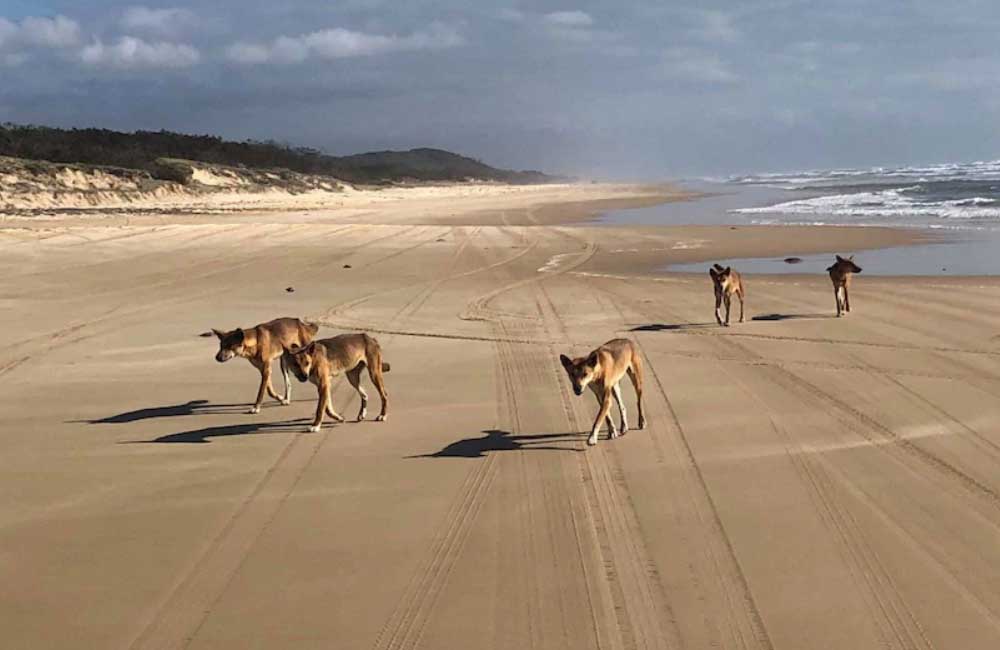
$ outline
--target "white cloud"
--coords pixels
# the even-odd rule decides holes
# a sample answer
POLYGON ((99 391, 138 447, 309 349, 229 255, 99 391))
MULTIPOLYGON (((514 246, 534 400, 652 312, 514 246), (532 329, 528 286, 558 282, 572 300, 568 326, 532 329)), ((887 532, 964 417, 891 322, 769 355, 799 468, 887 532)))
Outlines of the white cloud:
POLYGON ((60 49, 72 47, 78 44, 81 39, 79 25, 73 20, 61 15, 52 18, 28 16, 18 24, 0 17, 0 47, 25 49, 30 48, 45 48, 60 49))
POLYGON ((590 15, 581 11, 558 11, 538 16, 538 21, 543 31, 550 37, 570 44, 589 44, 599 39, 607 40, 608 33, 599 30, 593 29, 594 21, 590 15))
POLYGON ((28 17, 23 20, 20 27, 20 40, 28 45, 42 47, 61 48, 72 47, 80 41, 80 28, 76 22, 62 15, 58 15, 53 18, 37 17, 28 17))
POLYGON ((131 32, 142 32, 167 36, 175 36, 186 30, 194 28, 197 24, 197 18, 191 11, 180 8, 168 8, 156 9, 143 6, 132 6, 125 9, 120 21, 122 27, 131 32))
POLYGON ((190 45, 165 42, 147 42, 141 39, 129 36, 122 36, 114 45, 106 45, 98 40, 87 46, 80 53, 81 61, 90 66, 117 69, 135 69, 180 68, 189 67, 199 62, 200 56, 199 51, 190 45))
POLYGON ((701 13, 701 26, 695 30, 695 34, 702 39, 711 42, 718 42, 731 43, 739 40, 741 35, 735 24, 733 16, 725 12, 708 10, 701 13))
POLYGON ((417 31, 405 36, 372 34, 340 28, 327 29, 297 36, 280 36, 270 43, 236 43, 228 48, 226 54, 230 60, 243 64, 258 64, 269 63, 284 64, 299 63, 311 58, 332 59, 368 56, 395 52, 446 49, 464 44, 464 38, 454 29, 446 25, 434 23, 427 30, 417 31))
POLYGON ((716 54, 693 48, 672 48, 664 53, 662 60, 661 70, 664 75, 669 78, 692 82, 714 84, 729 84, 738 80, 737 75, 733 72, 728 63, 716 54))
POLYGON ((593 18, 584 11, 559 11, 545 14, 542 18, 546 24, 567 27, 588 27, 594 24, 593 18))
POLYGON ((640 51, 634 45, 623 42, 622 33, 596 28, 594 19, 588 14, 582 11, 558 11, 537 16, 534 25, 544 35, 551 39, 576 47, 585 46, 591 52, 614 57, 625 57, 637 55, 640 51))

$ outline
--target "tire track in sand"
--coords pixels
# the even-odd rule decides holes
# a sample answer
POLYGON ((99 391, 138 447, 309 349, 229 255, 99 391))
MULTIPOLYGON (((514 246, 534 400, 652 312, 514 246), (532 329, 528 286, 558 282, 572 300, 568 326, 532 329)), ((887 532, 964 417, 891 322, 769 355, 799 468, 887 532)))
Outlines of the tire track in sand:
MULTIPOLYGON (((684 536, 694 538, 693 572, 702 601, 715 604, 711 613, 720 620, 715 634, 723 636, 719 642, 725 648, 759 649, 768 650, 773 648, 772 642, 709 486, 682 424, 655 367, 643 348, 641 339, 636 332, 633 338, 645 362, 647 411, 653 414, 647 417, 647 427, 640 435, 647 435, 657 458, 661 460, 672 459, 680 461, 682 495, 670 496, 681 500, 677 507, 693 512, 697 521, 697 529, 684 531, 684 536), (656 417, 660 412, 668 417, 656 417)), ((605 297, 610 307, 617 312, 623 324, 628 321, 619 303, 622 297, 597 283, 592 283, 605 297)))

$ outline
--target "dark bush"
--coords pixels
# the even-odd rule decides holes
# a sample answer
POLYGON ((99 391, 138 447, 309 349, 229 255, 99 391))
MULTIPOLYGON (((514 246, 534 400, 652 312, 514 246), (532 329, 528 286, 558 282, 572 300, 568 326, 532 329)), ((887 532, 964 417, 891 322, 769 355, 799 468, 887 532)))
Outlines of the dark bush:
POLYGON ((160 158, 154 161, 150 166, 149 170, 154 179, 176 182, 187 186, 191 181, 193 177, 193 167, 185 161, 160 158))

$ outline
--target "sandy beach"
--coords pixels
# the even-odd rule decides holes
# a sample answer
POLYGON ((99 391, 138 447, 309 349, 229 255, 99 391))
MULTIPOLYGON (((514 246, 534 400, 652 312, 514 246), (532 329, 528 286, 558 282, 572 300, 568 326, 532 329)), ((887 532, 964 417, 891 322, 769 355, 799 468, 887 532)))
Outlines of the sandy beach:
MULTIPOLYGON (((1000 279, 856 277, 849 318, 836 319, 830 280, 820 275, 748 276, 747 323, 717 328, 708 274, 661 274, 667 264, 727 258, 858 251, 918 241, 907 230, 821 227, 611 227, 581 223, 605 210, 689 197, 668 187, 563 185, 528 188, 466 186, 346 193, 334 203, 267 205, 249 211, 138 209, 6 218, 0 225, 0 414, 0 645, 10 648, 362 648, 843 649, 1000 647, 1000 306, 1000 279), (258 376, 246 361, 215 362, 216 340, 199 336, 211 328, 245 327, 279 316, 297 316, 321 323, 320 337, 361 329, 378 337, 388 362, 389 421, 327 424, 320 433, 307 433, 316 389, 296 382, 291 406, 268 402, 259 415, 246 414, 258 376), (573 396, 557 355, 580 355, 614 337, 631 337, 645 359, 647 428, 588 449, 584 440, 597 408, 592 398, 573 396)), ((358 398, 340 378, 333 399, 338 412, 355 414, 358 398)), ((622 386, 626 403, 635 414, 632 386, 622 386)))

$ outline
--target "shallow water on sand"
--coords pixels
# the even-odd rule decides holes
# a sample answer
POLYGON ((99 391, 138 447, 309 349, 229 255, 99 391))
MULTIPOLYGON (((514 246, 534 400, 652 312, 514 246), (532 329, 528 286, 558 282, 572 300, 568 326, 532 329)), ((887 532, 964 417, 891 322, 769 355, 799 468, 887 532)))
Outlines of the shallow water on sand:
MULTIPOLYGON (((996 254, 1000 249, 1000 236, 991 232, 991 241, 952 241, 925 245, 909 246, 863 251, 854 254, 854 261, 863 268, 863 274, 888 276, 903 275, 944 276, 1000 275, 1000 257, 996 254)), ((787 263, 784 258, 750 258, 715 260, 698 263, 671 265, 662 268, 666 272, 706 272, 711 263, 716 262, 725 266, 732 266, 741 272, 767 274, 826 274, 826 268, 835 261, 832 254, 797 256, 802 261, 795 263, 787 263)), ((841 251, 846 256, 853 251, 841 251)))

